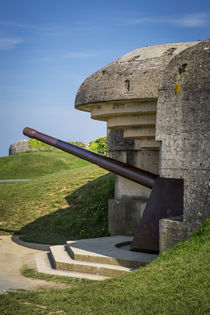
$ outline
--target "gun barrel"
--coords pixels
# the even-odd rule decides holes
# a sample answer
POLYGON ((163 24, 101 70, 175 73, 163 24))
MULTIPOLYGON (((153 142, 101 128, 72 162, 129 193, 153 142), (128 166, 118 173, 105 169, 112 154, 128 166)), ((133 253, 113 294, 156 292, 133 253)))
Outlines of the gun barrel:
POLYGON ((118 161, 108 157, 103 156, 81 148, 64 141, 58 139, 42 133, 28 127, 23 129, 23 134, 31 138, 34 138, 59 149, 83 159, 95 164, 102 168, 103 168, 116 174, 149 188, 153 187, 158 176, 158 175, 151 173, 129 165, 125 163, 118 161))

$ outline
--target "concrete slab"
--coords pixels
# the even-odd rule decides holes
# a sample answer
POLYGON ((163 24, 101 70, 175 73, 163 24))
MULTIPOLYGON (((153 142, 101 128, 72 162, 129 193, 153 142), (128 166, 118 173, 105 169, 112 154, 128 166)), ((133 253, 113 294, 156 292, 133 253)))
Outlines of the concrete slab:
POLYGON ((95 262, 102 263, 107 263, 135 268, 142 266, 155 259, 158 255, 145 253, 131 251, 129 246, 115 246, 118 244, 126 244, 132 241, 133 237, 127 236, 112 236, 110 237, 96 238, 88 239, 73 241, 67 241, 67 245, 71 254, 74 259, 78 260, 82 260, 95 262))

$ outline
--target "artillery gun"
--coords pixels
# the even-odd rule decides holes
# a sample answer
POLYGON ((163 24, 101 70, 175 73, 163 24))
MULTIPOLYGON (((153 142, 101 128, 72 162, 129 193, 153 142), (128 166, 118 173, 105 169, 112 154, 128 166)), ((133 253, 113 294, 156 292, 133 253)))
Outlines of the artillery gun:
POLYGON ((149 188, 152 189, 150 196, 130 247, 134 250, 149 252, 159 252, 159 219, 166 218, 177 217, 183 215, 183 179, 163 178, 157 175, 129 165, 114 159, 94 153, 45 134, 28 127, 23 129, 23 134, 31 138, 34 138, 59 149, 95 164, 102 168, 149 188))

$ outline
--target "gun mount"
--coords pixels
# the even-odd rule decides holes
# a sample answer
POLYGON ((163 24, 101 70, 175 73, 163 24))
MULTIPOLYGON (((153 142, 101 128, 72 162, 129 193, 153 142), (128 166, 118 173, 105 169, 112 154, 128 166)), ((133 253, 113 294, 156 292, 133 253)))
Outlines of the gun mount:
POLYGON ((180 216, 183 214, 183 179, 162 178, 157 175, 129 165, 125 163, 106 157, 78 147, 58 139, 39 132, 26 126, 23 131, 23 134, 31 138, 34 138, 59 149, 95 164, 100 167, 126 178, 139 184, 152 189, 149 199, 141 219, 136 233, 134 236, 131 246, 133 250, 146 251, 159 251, 159 219, 180 216))

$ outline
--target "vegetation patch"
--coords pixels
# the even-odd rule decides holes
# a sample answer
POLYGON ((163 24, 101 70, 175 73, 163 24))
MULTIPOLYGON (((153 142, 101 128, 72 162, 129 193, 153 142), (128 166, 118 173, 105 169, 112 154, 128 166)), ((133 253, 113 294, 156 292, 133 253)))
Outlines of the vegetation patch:
POLYGON ((90 150, 98 154, 99 154, 103 155, 108 156, 107 141, 107 137, 99 137, 99 138, 95 140, 90 142, 90 150))
POLYGON ((32 140, 28 140, 28 144, 30 148, 31 151, 49 151, 53 149, 53 147, 49 146, 50 145, 44 143, 40 141, 35 139, 30 139, 32 140))
MULTIPOLYGON (((105 175, 100 177, 96 167, 96 174, 93 173, 94 169, 93 167, 88 167, 80 171, 78 181, 76 184, 75 178, 71 179, 71 176, 78 172, 69 171, 68 181, 63 185, 64 180, 62 180, 62 186, 59 188, 57 175, 55 179, 59 191, 52 192, 49 201, 46 195, 42 197, 47 199, 43 202, 41 214, 40 212, 40 208, 37 209, 38 214, 38 218, 23 226, 20 230, 16 231, 16 234, 25 234, 21 238, 26 241, 55 244, 62 244, 69 240, 94 237, 107 236, 108 235, 108 199, 113 196, 113 177, 110 175, 105 175), (48 213, 43 216, 43 212, 48 213)), ((41 202, 41 193, 39 190, 37 196, 41 202)), ((65 175, 67 175, 67 171, 65 171, 65 175)))
MULTIPOLYGON (((179 243, 169 251, 160 255, 157 259, 146 266, 132 273, 98 282, 85 280, 66 279, 55 276, 42 275, 31 269, 23 271, 26 276, 59 282, 65 282, 69 287, 65 289, 26 291, 21 290, 17 293, 11 293, 0 295, 0 314, 10 315, 23 314, 146 314, 210 314, 210 275, 209 271, 210 251, 210 219, 197 230, 188 241, 179 243)), ((43 243, 59 244, 71 239, 101 236, 108 235, 107 222, 107 200, 113 197, 114 180, 112 175, 97 167, 81 160, 72 157, 59 151, 45 152, 31 152, 0 159, 0 166, 1 174, 7 178, 14 178, 14 173, 20 178, 33 178, 31 182, 11 183, 0 183, 0 210, 1 220, 0 225, 2 234, 10 233, 25 234, 23 239, 43 243)))
POLYGON ((98 282, 92 282, 82 283, 78 286, 60 290, 40 291, 28 291, 17 293, 10 293, 0 296, 0 314, 51 314, 62 311, 65 314, 156 314, 181 314, 185 315, 198 314, 209 314, 210 310, 210 276, 209 272, 210 250, 210 219, 188 240, 178 244, 145 267, 138 270, 132 273, 98 282))
POLYGON ((69 277, 65 276, 52 275, 38 272, 35 269, 26 267, 21 270, 22 275, 28 278, 43 280, 48 281, 53 281, 57 283, 62 283, 72 288, 74 287, 75 288, 80 286, 83 284, 88 283, 95 282, 97 281, 86 279, 69 277))
POLYGON ((90 165, 90 163, 61 151, 55 150, 56 151, 44 152, 39 151, 33 152, 29 151, 15 155, 0 158, 0 179, 29 179, 38 178, 38 177, 56 173, 65 170, 69 170, 84 167, 90 165))
POLYGON ((26 241, 54 244, 61 244, 68 240, 73 239, 103 236, 108 235, 108 199, 113 198, 114 184, 114 178, 106 171, 94 165, 63 152, 55 151, 49 152, 35 152, 23 153, 13 156, 0 159, 1 172, 7 179, 14 178, 14 174, 19 178, 32 178, 33 180, 29 182, 9 183, 0 183, 0 213, 1 217, 0 226, 0 234, 24 234, 22 239, 26 241))

